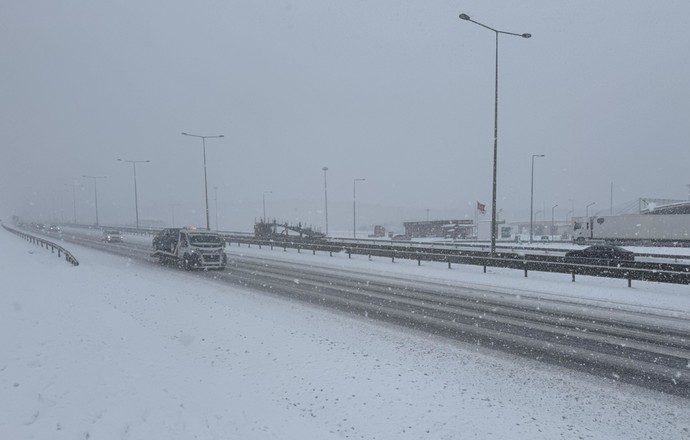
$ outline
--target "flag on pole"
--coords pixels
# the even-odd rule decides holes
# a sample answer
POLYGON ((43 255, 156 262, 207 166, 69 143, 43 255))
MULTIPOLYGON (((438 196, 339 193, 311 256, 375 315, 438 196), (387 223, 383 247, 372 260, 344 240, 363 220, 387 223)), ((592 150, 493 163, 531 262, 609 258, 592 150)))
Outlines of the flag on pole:
POLYGON ((485 214, 485 204, 483 204, 477 201, 477 209, 481 214, 485 214))

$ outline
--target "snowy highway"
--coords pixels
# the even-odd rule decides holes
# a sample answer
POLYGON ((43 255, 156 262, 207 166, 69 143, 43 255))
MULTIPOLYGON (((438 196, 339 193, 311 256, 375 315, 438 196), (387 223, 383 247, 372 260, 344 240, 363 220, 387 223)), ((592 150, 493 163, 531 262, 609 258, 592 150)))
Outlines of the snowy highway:
MULTIPOLYGON (((192 276, 203 276, 257 290, 300 300, 409 327, 465 342, 551 363, 685 397, 690 397, 690 324, 685 316, 670 316, 649 311, 617 309, 606 305, 577 303, 570 299, 544 298, 521 291, 470 287, 459 283, 406 280, 392 274, 375 274, 370 271, 352 267, 335 269, 304 261, 281 261, 281 252, 245 255, 236 248, 228 248, 229 265, 227 271, 197 272, 192 276)), ((103 250, 148 264, 152 262, 149 238, 142 237, 121 243, 103 243, 93 231, 74 230, 64 234, 66 241, 103 250)))
MULTIPOLYGON (((690 422, 686 398, 627 384, 612 374, 600 377, 491 349, 489 343, 464 342, 420 324, 416 330, 371 319, 356 304, 385 300, 380 285, 406 285, 410 310, 434 309, 434 300, 421 298, 427 289, 439 294, 466 288, 464 301, 469 313, 496 299, 577 309, 589 304, 588 310, 646 311, 657 318, 687 318, 690 307, 684 286, 619 287, 620 280, 582 279, 576 283, 564 283, 550 273, 524 280, 513 272, 483 273, 470 266, 449 270, 443 265, 394 264, 380 260, 242 248, 226 249, 237 265, 226 272, 190 272, 162 266, 148 257, 149 239, 126 237, 125 244, 101 244, 95 231, 92 237, 73 236, 83 244, 61 241, 81 260, 78 267, 2 229, 0 233, 0 264, 5 270, 0 298, 0 369, 0 431, 8 438, 74 438, 181 439, 194 438, 293 439, 316 438, 419 439, 495 438, 528 439, 600 439, 687 438, 690 422), (348 314, 284 296, 314 290, 311 302, 320 302, 314 286, 331 284, 347 302, 348 314), (262 277, 269 295, 239 286, 262 277), (378 287, 350 297, 362 277, 378 287), (301 266, 305 273, 289 272, 301 266)), ((390 307, 395 314, 406 310, 401 299, 390 307)), ((332 301, 326 288, 319 293, 332 301)))

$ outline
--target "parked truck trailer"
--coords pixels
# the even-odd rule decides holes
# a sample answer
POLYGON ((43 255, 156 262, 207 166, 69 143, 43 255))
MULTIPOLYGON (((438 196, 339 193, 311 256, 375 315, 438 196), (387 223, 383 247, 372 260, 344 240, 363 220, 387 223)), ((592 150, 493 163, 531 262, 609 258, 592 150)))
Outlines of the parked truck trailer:
POLYGON ((608 242, 648 242, 656 244, 668 244, 672 245, 690 243, 690 214, 627 214, 629 215, 607 216, 574 217, 572 228, 573 239, 577 242, 583 242, 587 240, 602 240, 608 242))

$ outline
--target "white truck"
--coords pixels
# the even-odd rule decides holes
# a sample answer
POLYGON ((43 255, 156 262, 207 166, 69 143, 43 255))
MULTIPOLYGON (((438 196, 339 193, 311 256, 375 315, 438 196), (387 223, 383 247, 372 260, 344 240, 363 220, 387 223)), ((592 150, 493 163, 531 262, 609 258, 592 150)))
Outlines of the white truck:
POLYGON ((224 238, 216 233, 187 228, 164 230, 154 237, 153 242, 154 252, 151 257, 157 257, 163 263, 175 262, 179 267, 187 269, 224 269, 227 265, 227 258, 224 249, 226 243, 224 238))
POLYGON ((658 244, 681 244, 685 242, 690 243, 690 214, 626 214, 628 215, 609 216, 573 217, 572 233, 573 239, 577 242, 583 242, 587 240, 602 240, 608 242, 646 242, 658 244))

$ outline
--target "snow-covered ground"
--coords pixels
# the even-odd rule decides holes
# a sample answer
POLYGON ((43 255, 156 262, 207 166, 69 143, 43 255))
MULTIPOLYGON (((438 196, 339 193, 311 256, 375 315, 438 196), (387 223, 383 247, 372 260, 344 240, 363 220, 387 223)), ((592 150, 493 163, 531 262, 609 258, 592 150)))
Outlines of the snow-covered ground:
MULTIPOLYGON (((390 439, 535 439, 626 438, 682 439, 690 437, 690 413, 686 400, 347 315, 230 286, 178 270, 149 265, 66 243, 81 263, 78 268, 0 228, 0 261, 3 271, 0 306, 0 439, 71 439, 110 438, 139 439, 316 439, 339 438, 390 439)), ((531 274, 526 280, 519 271, 481 273, 481 268, 443 266, 358 258, 336 257, 231 247, 227 252, 306 260, 415 277, 519 289, 575 299, 589 291, 588 301, 604 301, 624 307, 654 307, 660 313, 688 313, 688 287, 638 283, 630 290, 622 281, 579 277, 575 283, 554 274, 531 274)))
POLYGON ((298 251, 290 248, 286 252, 277 247, 272 251, 264 245, 261 250, 255 245, 248 248, 246 244, 239 247, 235 244, 226 248, 226 253, 273 259, 302 262, 304 264, 370 272, 374 274, 392 274, 401 279, 419 280, 420 278, 452 285, 468 286, 544 298, 555 298, 576 303, 595 304, 613 308, 648 312, 663 315, 690 318, 690 286, 682 285, 633 281, 631 288, 627 287, 627 280, 584 276, 578 275, 574 283, 570 274, 530 271, 526 279, 522 270, 496 268, 488 267, 485 275, 482 266, 452 265, 450 271, 446 262, 422 262, 422 267, 414 260, 398 259, 393 263, 389 257, 370 257, 352 254, 351 260, 346 253, 337 253, 332 256, 325 252, 318 252, 314 256, 311 251, 298 251))

